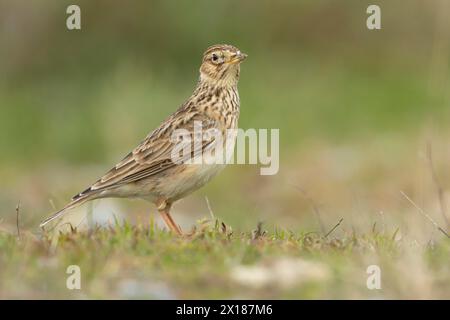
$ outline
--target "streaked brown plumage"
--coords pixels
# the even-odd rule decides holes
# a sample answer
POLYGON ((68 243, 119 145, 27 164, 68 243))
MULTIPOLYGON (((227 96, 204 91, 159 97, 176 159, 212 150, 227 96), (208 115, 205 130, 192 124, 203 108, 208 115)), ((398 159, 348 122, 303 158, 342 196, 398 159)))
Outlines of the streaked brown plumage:
MULTIPOLYGON (((170 215, 169 211, 173 202, 187 195, 204 185, 223 168, 225 164, 195 164, 177 163, 172 160, 171 155, 174 145, 171 136, 175 129, 186 129, 192 136, 194 131, 194 122, 200 121, 204 130, 215 128, 224 134, 227 129, 233 129, 237 128, 239 113, 239 97, 237 87, 240 70, 240 63, 247 57, 232 45, 216 45, 208 48, 204 54, 200 70, 200 77, 196 88, 190 98, 173 114, 151 133, 131 152, 114 167, 96 182, 84 191, 76 195, 64 208, 42 222, 39 226, 43 227, 49 222, 60 217, 69 210, 91 200, 109 197, 132 197, 143 198, 155 203, 168 227, 177 234, 182 234, 180 227, 176 224, 170 215)), ((199 148, 203 151, 210 147, 210 141, 203 141, 199 148)), ((234 146, 234 136, 233 140, 231 146, 234 146)), ((225 142, 228 136, 224 135, 225 142)))

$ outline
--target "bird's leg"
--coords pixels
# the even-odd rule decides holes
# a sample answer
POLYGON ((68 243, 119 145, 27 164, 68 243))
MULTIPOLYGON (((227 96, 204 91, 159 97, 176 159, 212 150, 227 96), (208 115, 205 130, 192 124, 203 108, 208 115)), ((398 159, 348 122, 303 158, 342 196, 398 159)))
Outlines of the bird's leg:
POLYGON ((175 222, 171 216, 169 211, 171 206, 164 201, 159 204, 158 206, 158 210, 166 224, 172 232, 173 232, 180 236, 184 234, 183 233, 179 225, 175 222))
POLYGON ((180 227, 175 222, 168 211, 160 211, 160 213, 166 224, 170 229, 173 232, 180 236, 184 234, 183 233, 180 227))

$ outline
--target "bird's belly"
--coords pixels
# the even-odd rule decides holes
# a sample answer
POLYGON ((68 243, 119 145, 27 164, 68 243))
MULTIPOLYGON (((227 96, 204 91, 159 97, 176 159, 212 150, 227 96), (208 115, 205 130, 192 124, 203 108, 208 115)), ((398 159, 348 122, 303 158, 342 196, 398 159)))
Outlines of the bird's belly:
POLYGON ((181 165, 176 168, 177 174, 173 174, 167 175, 163 184, 161 184, 161 195, 173 201, 177 200, 200 188, 207 183, 222 170, 223 170, 233 153, 234 147, 236 140, 236 134, 234 131, 233 136, 229 136, 225 148, 221 152, 225 152, 221 158, 223 161, 215 161, 216 159, 214 155, 208 153, 201 155, 201 160, 197 162, 198 159, 193 159, 193 164, 185 164, 181 165))
POLYGON ((173 175, 165 179, 164 185, 159 192, 163 196, 173 201, 177 200, 190 193, 200 188, 207 183, 225 167, 225 164, 188 164, 180 166, 178 175, 173 175))

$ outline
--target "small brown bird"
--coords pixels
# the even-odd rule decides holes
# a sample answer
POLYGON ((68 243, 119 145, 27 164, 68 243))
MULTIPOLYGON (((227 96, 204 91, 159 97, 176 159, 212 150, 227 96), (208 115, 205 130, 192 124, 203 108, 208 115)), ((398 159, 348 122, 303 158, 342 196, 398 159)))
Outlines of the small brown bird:
MULTIPOLYGON (((49 222, 59 218, 68 211, 88 201, 101 198, 115 197, 130 198, 143 198, 154 203, 168 227, 179 236, 183 232, 170 215, 170 208, 173 203, 201 187, 209 181, 224 168, 225 164, 215 163, 180 162, 173 159, 173 153, 176 143, 172 136, 175 130, 186 129, 194 142, 194 125, 200 123, 203 131, 210 129, 216 130, 222 134, 224 144, 229 148, 234 148, 235 135, 230 136, 225 133, 229 129, 237 129, 240 103, 237 87, 240 71, 240 64, 247 56, 234 46, 228 45, 215 45, 208 48, 203 56, 198 84, 190 98, 174 113, 152 132, 131 152, 114 167, 87 189, 73 197, 71 202, 62 209, 42 222, 39 226, 43 227, 49 222)), ((191 155, 199 151, 203 152, 211 146, 211 139, 207 139, 195 147, 191 155)))

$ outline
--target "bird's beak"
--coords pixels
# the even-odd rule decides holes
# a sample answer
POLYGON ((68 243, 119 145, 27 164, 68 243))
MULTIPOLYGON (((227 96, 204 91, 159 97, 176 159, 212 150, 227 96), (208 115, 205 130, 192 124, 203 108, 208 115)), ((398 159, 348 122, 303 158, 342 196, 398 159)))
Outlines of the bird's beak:
POLYGON ((232 57, 232 58, 230 62, 231 63, 233 64, 241 62, 246 59, 248 55, 239 51, 232 57))

